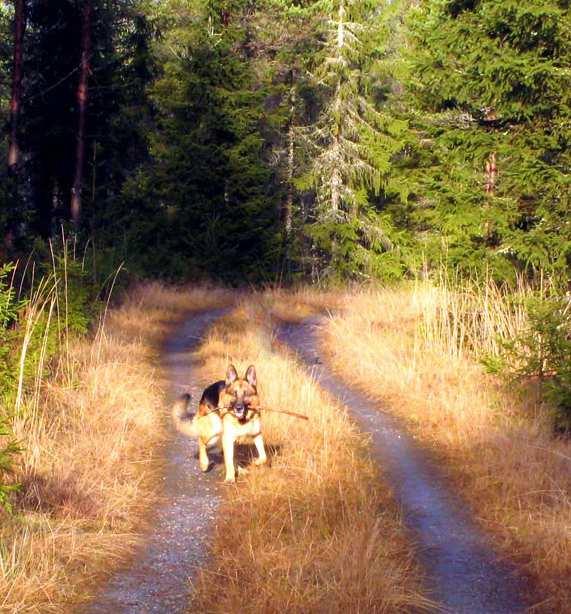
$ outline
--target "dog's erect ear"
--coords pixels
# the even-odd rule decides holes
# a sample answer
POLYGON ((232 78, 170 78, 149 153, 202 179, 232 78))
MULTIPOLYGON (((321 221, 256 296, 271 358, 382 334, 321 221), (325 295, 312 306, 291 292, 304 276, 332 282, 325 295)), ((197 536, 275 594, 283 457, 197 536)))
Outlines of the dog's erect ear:
POLYGON ((231 364, 228 368, 227 370, 225 384, 226 382, 226 386, 230 386, 238 377, 238 375, 235 367, 231 364))
POLYGON ((245 378, 249 384, 255 387, 257 386, 257 380, 256 373, 254 365, 250 365, 247 370, 245 376, 245 378))

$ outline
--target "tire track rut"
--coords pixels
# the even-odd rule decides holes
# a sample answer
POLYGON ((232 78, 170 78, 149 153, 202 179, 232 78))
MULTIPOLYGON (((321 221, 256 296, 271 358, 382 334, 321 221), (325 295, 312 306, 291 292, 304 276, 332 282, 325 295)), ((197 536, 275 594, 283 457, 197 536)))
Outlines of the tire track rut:
POLYGON ((320 319, 314 318, 299 324, 287 324, 279 328, 278 340, 292 348, 310 370, 316 383, 344 404, 357 424, 370 435, 374 457, 384 466, 387 477, 402 508, 405 523, 415 536, 433 598, 441 605, 441 611, 462 614, 514 614, 528 611, 523 598, 523 582, 514 569, 498 559, 489 541, 477 527, 458 499, 451 493, 438 469, 429 457, 405 431, 398 421, 385 412, 380 411, 377 404, 338 380, 320 357, 318 338, 320 319))
MULTIPOLYGON (((210 536, 220 498, 219 479, 216 472, 205 474, 198 471, 194 458, 198 444, 179 433, 170 425, 172 436, 167 444, 161 497, 147 536, 129 563, 114 574, 83 612, 87 614, 174 614, 187 611, 190 597, 190 582, 205 561, 207 541, 210 536)), ((195 400, 202 389, 192 378, 192 352, 197 349, 206 331, 214 321, 226 313, 227 309, 217 309, 194 314, 179 327, 166 342, 162 362, 169 375, 172 398, 189 389, 195 400)))

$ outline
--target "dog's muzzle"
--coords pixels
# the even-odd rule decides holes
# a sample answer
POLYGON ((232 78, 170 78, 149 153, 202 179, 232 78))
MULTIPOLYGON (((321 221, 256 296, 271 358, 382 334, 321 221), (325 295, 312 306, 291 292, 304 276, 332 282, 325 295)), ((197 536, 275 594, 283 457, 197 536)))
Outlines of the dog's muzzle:
POLYGON ((244 405, 235 405, 233 409, 235 416, 241 421, 245 420, 247 414, 248 408, 244 405))

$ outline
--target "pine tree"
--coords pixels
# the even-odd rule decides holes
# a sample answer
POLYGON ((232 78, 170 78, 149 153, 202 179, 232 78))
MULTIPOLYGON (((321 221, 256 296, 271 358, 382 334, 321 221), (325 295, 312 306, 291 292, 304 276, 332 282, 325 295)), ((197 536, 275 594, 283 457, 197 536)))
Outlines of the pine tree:
POLYGON ((302 127, 316 120, 314 109, 317 105, 318 92, 310 73, 313 58, 321 48, 320 39, 316 35, 322 18, 320 2, 311 1, 303 3, 293 0, 271 0, 258 14, 257 40, 259 49, 255 70, 264 77, 266 96, 265 139, 271 148, 271 162, 276 171, 277 183, 274 188, 281 204, 281 230, 283 249, 283 274, 288 278, 302 274, 304 263, 310 261, 309 243, 303 232, 307 207, 302 206, 303 195, 296 185, 296 177, 302 165, 300 151, 302 127))
POLYGON ((569 190, 570 142, 570 36, 568 3, 551 0, 520 0, 465 2, 457 0, 432 0, 413 10, 409 19, 410 41, 408 86, 414 97, 408 103, 419 110, 413 120, 420 137, 409 158, 415 159, 406 178, 415 210, 413 217, 419 230, 425 231, 425 248, 430 258, 441 259, 443 245, 449 262, 466 270, 491 269, 497 278, 510 278, 516 268, 532 271, 541 269, 565 273, 571 257, 571 232, 569 190))
MULTIPOLYGON (((32 240, 36 233, 48 239, 58 224, 68 222, 72 210, 78 211, 78 199, 82 190, 82 230, 93 226, 95 196, 102 210, 100 220, 108 211, 108 201, 117 198, 124 177, 132 171, 131 156, 124 155, 136 146, 143 151, 148 147, 142 139, 124 138, 130 142, 129 148, 119 144, 118 118, 129 103, 125 78, 132 69, 132 47, 129 37, 139 11, 139 0, 123 0, 112 4, 98 0, 83 2, 26 0, 28 18, 25 42, 21 102, 18 115, 19 175, 18 190, 14 190, 7 181, 0 177, 0 196, 7 204, 0 220, 2 228, 17 228, 21 240, 32 240), (111 157, 122 158, 123 171, 119 173, 109 162, 111 157), (91 33, 92 52, 81 53, 90 41, 82 33, 91 33), (90 28, 82 28, 86 15, 91 19, 90 28), (89 100, 85 97, 89 82, 89 100)), ((10 68, 22 54, 13 43, 6 49, 0 46, 2 68, 10 55, 10 68)), ((132 120, 123 132, 133 134, 140 121, 132 120)))

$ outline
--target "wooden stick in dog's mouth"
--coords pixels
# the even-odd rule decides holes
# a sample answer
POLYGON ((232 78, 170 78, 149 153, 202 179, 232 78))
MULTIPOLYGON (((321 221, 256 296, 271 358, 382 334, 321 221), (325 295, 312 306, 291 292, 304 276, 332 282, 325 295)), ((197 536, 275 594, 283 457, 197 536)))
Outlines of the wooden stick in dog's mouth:
POLYGON ((259 408, 263 411, 271 412, 276 413, 280 413, 288 415, 294 417, 305 420, 309 420, 309 417, 306 415, 286 410, 281 410, 265 408, 259 408))

